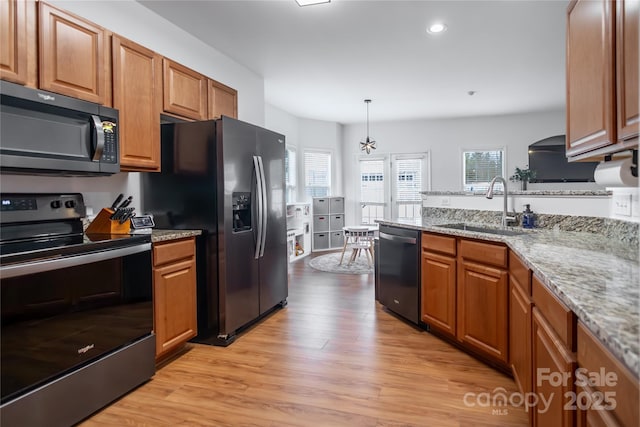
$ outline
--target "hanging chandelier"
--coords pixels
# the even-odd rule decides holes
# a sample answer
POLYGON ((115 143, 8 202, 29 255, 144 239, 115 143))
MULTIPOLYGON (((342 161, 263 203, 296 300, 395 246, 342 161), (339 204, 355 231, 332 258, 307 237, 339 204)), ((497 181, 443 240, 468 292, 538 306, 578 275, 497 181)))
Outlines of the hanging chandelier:
POLYGON ((366 105, 367 116, 366 117, 366 137, 365 141, 360 141, 361 151, 366 151, 367 154, 370 154, 371 150, 376 150, 376 145, 375 147, 376 141, 369 138, 369 105, 372 101, 369 99, 365 99, 364 101, 366 105))

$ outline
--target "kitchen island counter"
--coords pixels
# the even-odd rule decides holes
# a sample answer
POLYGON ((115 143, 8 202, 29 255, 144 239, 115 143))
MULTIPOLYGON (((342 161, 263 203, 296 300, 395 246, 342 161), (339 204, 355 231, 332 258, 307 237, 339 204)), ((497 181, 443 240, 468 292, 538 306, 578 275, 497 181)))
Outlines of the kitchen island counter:
MULTIPOLYGON (((504 243, 517 254, 543 283, 574 312, 580 321, 617 357, 637 376, 640 372, 639 343, 640 339, 639 292, 640 272, 637 245, 592 233, 537 229, 529 230, 514 227, 509 229, 523 233, 513 236, 507 236, 439 227, 446 223, 440 218, 412 221, 380 220, 379 224, 415 229, 430 232, 504 243)), ((486 227, 486 224, 473 224, 486 227)))

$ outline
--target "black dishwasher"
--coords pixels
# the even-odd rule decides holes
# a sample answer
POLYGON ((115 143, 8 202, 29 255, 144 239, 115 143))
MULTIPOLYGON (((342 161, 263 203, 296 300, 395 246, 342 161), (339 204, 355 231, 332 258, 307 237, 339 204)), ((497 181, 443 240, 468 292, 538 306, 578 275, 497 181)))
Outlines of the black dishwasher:
POLYGON ((420 295, 420 265, 421 231, 384 225, 379 225, 378 278, 378 301, 392 311, 418 325, 419 319, 420 295))

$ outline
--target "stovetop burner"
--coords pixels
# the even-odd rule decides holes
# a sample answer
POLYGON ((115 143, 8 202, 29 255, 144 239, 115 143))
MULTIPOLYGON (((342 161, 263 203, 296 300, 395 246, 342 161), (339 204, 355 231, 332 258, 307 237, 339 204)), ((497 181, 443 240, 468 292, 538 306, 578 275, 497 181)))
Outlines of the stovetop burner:
POLYGON ((78 193, 72 194, 1 194, 0 241, 0 264, 4 265, 21 262, 112 249, 151 241, 150 235, 84 235, 82 221, 86 211, 82 195, 78 193))

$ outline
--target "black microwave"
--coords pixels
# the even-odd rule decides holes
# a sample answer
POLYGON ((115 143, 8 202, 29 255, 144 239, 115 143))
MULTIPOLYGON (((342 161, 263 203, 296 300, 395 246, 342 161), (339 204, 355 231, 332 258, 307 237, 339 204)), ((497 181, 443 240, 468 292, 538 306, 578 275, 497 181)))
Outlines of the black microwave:
POLYGON ((118 134, 118 111, 112 108, 50 92, 26 87, 1 80, 0 85, 0 172, 7 173, 58 175, 67 176, 90 175, 109 175, 120 172, 118 134))

